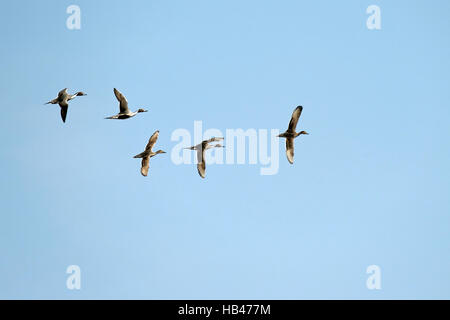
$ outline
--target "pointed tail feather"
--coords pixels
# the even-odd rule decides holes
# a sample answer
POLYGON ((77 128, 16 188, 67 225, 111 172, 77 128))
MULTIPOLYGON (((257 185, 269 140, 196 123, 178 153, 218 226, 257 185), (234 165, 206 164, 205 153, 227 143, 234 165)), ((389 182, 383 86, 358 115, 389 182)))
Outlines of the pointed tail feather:
POLYGON ((133 158, 144 158, 146 156, 146 152, 145 151, 139 154, 134 156, 133 158))

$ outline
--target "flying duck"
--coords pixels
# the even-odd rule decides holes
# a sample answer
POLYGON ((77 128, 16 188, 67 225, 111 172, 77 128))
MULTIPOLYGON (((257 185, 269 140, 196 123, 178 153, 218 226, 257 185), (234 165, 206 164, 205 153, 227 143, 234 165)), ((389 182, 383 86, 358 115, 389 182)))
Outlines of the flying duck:
POLYGON ((300 116, 302 112, 303 108, 302 106, 298 106, 293 112, 292 115, 288 128, 285 132, 277 136, 278 137, 286 138, 286 153, 288 161, 292 164, 293 164, 294 160, 294 139, 300 135, 304 134, 308 135, 307 131, 302 131, 298 133, 296 133, 296 127, 300 116))
POLYGON ((66 118, 68 110, 68 106, 69 106, 68 102, 78 96, 84 96, 88 95, 82 92, 76 92, 75 94, 71 95, 67 92, 67 88, 63 88, 58 94, 57 98, 53 99, 45 104, 59 104, 59 105, 61 109, 61 117, 64 123, 65 123, 66 118))
POLYGON ((207 150, 213 148, 218 148, 222 147, 223 148, 224 146, 220 144, 210 145, 209 143, 222 140, 225 139, 222 137, 213 137, 209 139, 201 142, 201 143, 191 147, 185 148, 183 149, 196 150, 197 152, 197 167, 199 175, 203 178, 205 178, 206 172, 206 166, 204 156, 205 150, 207 150))
POLYGON ((120 107, 120 111, 118 114, 105 118, 106 119, 127 119, 133 117, 139 113, 146 112, 148 111, 141 108, 134 112, 131 112, 128 108, 128 102, 124 95, 118 90, 114 87, 114 93, 116 97, 119 102, 120 107))
POLYGON ((159 130, 156 130, 150 138, 144 152, 137 155, 133 157, 136 158, 142 158, 141 167, 141 173, 144 177, 148 175, 149 166, 149 162, 150 158, 158 154, 165 153, 167 153, 166 152, 162 150, 158 150, 155 152, 151 151, 156 142, 158 138, 159 134, 159 130))

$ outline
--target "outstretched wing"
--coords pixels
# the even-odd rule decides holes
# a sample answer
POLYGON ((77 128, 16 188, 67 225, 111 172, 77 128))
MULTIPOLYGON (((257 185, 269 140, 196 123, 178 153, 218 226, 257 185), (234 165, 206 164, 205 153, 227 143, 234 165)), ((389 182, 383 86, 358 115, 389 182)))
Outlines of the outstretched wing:
POLYGON ((61 109, 61 117, 64 123, 65 123, 68 110, 68 103, 65 101, 63 101, 59 103, 59 105, 61 109))
POLYGON ((206 171, 206 167, 204 158, 204 154, 203 150, 199 149, 198 151, 197 149, 197 167, 199 175, 203 178, 205 178, 206 171))
POLYGON ((148 175, 149 165, 149 156, 145 157, 143 157, 141 163, 141 173, 143 176, 147 176, 148 175))
POLYGON ((158 130, 153 133, 153 134, 150 138, 147 145, 145 150, 147 151, 151 151, 157 140, 159 136, 159 130, 158 130))
POLYGON ((213 137, 207 140, 204 140, 203 143, 209 143, 217 141, 220 141, 224 139, 223 137, 213 137))
POLYGON ((286 153, 288 161, 292 164, 293 164, 294 160, 294 138, 286 138, 286 153))
POLYGON ((60 98, 64 95, 67 95, 68 94, 67 91, 69 89, 65 88, 61 90, 58 94, 58 98, 60 98))
POLYGON ((129 112, 128 106, 128 102, 124 95, 119 91, 115 88, 114 89, 114 93, 116 97, 119 102, 120 106, 120 113, 125 114, 129 112))
POLYGON ((295 131, 299 118, 302 112, 303 107, 301 106, 299 106, 293 111, 291 119, 289 124, 288 131, 295 131))

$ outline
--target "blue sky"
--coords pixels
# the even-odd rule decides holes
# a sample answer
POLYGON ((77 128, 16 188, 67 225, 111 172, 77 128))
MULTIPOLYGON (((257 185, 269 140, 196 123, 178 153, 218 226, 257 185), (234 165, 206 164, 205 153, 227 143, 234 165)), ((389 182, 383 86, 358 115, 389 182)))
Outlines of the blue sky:
POLYGON ((450 298, 450 170, 449 11, 449 1, 233 1, 7 1, 0 10, 2 115, 0 119, 2 146, 0 150, 2 210, 0 217, 0 298, 123 299, 301 299, 322 298, 341 299, 450 298), (152 158, 149 178, 139 174, 139 161, 131 157, 142 151, 150 135, 159 128, 157 147, 170 152, 175 143, 169 137, 176 128, 193 129, 194 120, 202 120, 204 129, 250 128, 285 129, 296 105, 305 106, 299 126, 312 134, 296 139, 295 165, 288 164, 281 143, 279 174, 262 177, 256 165, 209 165, 205 181, 199 178, 194 165, 173 165, 168 154, 152 158), (147 106, 149 112, 126 121, 103 120, 119 110, 111 88, 119 87, 133 107, 147 106), (60 120, 59 107, 42 105, 64 87, 89 94, 71 102, 66 124, 60 120), (366 8, 373 3, 381 7, 382 30, 366 29, 366 8), (73 3, 81 7, 81 30, 66 29, 66 8, 73 3), (66 289, 66 269, 70 265, 81 266, 81 290, 66 289), (366 289, 367 266, 380 265, 382 290, 366 289))

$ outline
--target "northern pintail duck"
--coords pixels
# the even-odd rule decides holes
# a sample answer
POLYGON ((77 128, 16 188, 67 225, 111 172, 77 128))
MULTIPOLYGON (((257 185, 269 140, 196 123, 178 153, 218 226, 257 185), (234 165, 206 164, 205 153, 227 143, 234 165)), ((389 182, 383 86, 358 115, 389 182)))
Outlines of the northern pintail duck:
POLYGON ((118 101, 119 101, 120 111, 118 114, 105 118, 106 119, 127 119, 133 117, 137 114, 142 112, 146 112, 148 111, 141 108, 134 112, 131 112, 128 108, 128 102, 124 95, 118 90, 114 87, 114 93, 118 101))
POLYGON ((294 160, 294 139, 300 135, 304 134, 308 135, 307 131, 302 131, 298 133, 296 133, 296 127, 300 116, 302 112, 303 108, 302 106, 298 106, 293 112, 289 125, 288 129, 283 133, 277 136, 280 137, 286 138, 286 153, 288 161, 292 164, 293 164, 294 160))
POLYGON ((150 158, 158 154, 165 153, 167 153, 166 152, 162 150, 158 150, 155 152, 151 151, 156 142, 158 138, 159 134, 159 130, 156 130, 150 138, 144 152, 137 155, 133 157, 136 158, 142 158, 141 167, 141 173, 144 177, 148 175, 149 166, 149 162, 150 158))
POLYGON ((199 175, 203 178, 205 178, 206 172, 206 166, 204 157, 205 151, 209 149, 214 148, 224 147, 223 145, 219 144, 214 145, 210 145, 209 143, 222 140, 225 138, 221 137, 213 137, 209 139, 201 142, 201 143, 191 147, 184 148, 184 149, 195 150, 197 151, 197 167, 199 175))
POLYGON ((67 92, 67 88, 63 88, 58 94, 57 98, 53 99, 45 104, 59 104, 59 105, 61 109, 61 117, 64 123, 65 123, 66 118, 68 110, 68 102, 78 96, 85 96, 86 94, 82 92, 76 92, 75 94, 71 95, 67 92))

